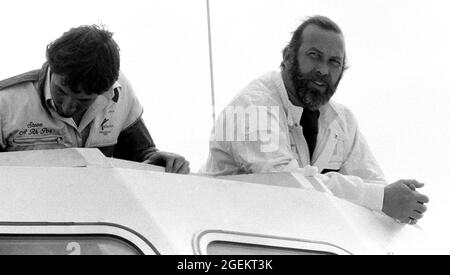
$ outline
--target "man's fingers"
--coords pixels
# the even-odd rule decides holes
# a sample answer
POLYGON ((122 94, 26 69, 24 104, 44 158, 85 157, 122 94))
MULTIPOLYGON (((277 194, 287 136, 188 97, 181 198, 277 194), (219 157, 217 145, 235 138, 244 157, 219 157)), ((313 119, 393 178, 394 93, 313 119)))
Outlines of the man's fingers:
POLYGON ((427 210, 425 204, 429 202, 428 197, 414 190, 419 187, 423 187, 424 185, 414 180, 401 180, 385 187, 385 194, 382 211, 389 216, 403 223, 407 223, 412 224, 416 220, 421 219, 427 210))
POLYGON ((409 217, 415 219, 415 220, 419 220, 423 218, 423 214, 421 214, 415 211, 413 211, 410 215, 409 217))
POLYGON ((418 193, 417 194, 416 199, 418 203, 423 204, 429 203, 429 198, 425 195, 418 193))
POLYGON ((158 153, 156 153, 152 155, 145 161, 143 162, 149 164, 150 164, 160 160, 162 159, 162 155, 158 153))
POLYGON ((185 161, 183 165, 179 170, 177 173, 180 174, 188 174, 190 173, 189 162, 185 161))
POLYGON ((190 170, 189 166, 189 162, 187 161, 183 158, 177 158, 179 159, 174 159, 174 161, 172 169, 169 171, 168 172, 180 174, 189 174, 190 170))
POLYGON ((410 218, 409 217, 407 218, 397 220, 401 223, 406 224, 408 224, 410 222, 410 218))
POLYGON ((166 172, 171 173, 173 171, 173 167, 175 159, 176 158, 170 158, 166 159, 166 172))
POLYGON ((416 211, 422 214, 426 212, 427 210, 427 206, 418 203, 416 206, 415 211, 416 211))
POLYGON ((190 171, 189 166, 189 162, 183 157, 172 153, 162 152, 156 152, 150 156, 144 163, 162 166, 165 166, 165 172, 170 173, 177 173, 188 174, 190 171))
POLYGON ((182 167, 185 161, 185 160, 181 158, 178 158, 174 160, 173 168, 171 172, 175 173, 179 173, 178 172, 182 167))
POLYGON ((417 187, 418 188, 421 188, 425 186, 425 184, 423 183, 421 183, 416 180, 403 180, 403 183, 408 186, 411 190, 415 191, 417 187))

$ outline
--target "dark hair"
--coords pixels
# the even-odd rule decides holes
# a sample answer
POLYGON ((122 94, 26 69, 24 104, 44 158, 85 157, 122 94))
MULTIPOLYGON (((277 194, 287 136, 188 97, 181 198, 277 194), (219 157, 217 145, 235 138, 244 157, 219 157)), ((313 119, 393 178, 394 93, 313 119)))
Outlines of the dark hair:
MULTIPOLYGON (((308 18, 296 29, 293 35, 289 44, 282 50, 283 56, 283 60, 281 64, 281 68, 283 69, 287 68, 285 62, 289 62, 292 58, 296 58, 300 47, 302 43, 302 39, 304 30, 307 26, 311 25, 315 25, 325 30, 331 31, 335 32, 339 34, 343 34, 339 26, 329 18, 324 16, 317 15, 308 18)), ((344 55, 344 67, 343 71, 347 69, 347 59, 344 55)))
POLYGON ((119 77, 120 63, 120 59, 119 48, 116 42, 112 39, 113 33, 109 32, 102 26, 93 25, 91 26, 82 26, 71 29, 55 41, 48 45, 46 53, 48 63, 52 72, 64 76, 64 84, 68 86, 76 94, 80 87, 88 94, 102 94, 110 88, 119 77))

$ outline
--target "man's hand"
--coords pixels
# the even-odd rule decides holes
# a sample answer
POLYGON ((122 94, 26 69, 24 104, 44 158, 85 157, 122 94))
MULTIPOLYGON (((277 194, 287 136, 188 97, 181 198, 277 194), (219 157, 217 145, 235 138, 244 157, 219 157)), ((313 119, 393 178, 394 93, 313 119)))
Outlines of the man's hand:
POLYGON ((185 174, 189 174, 190 170, 189 166, 190 164, 184 157, 171 153, 158 151, 152 154, 144 163, 155 165, 162 166, 166 168, 166 172, 172 173, 185 174))
POLYGON ((415 180, 401 180, 385 187, 384 193, 383 212, 389 216, 403 223, 415 224, 419 219, 423 218, 423 214, 427 211, 427 207, 423 204, 429 203, 429 198, 426 196, 415 191, 417 188, 421 188, 425 185, 415 180))

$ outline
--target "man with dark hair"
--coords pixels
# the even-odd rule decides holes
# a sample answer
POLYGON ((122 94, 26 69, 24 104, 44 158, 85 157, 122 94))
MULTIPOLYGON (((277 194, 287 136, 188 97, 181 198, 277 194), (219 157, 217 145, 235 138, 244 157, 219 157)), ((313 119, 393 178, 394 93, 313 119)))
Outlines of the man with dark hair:
POLYGON ((113 39, 113 34, 101 27, 94 25, 74 28, 65 33, 47 47, 47 61, 40 70, 29 72, 0 82, 0 151, 12 151, 58 149, 76 147, 99 148, 106 156, 139 162, 144 162, 166 167, 167 172, 188 174, 189 170, 189 162, 179 155, 158 151, 142 119, 143 110, 129 82, 120 70, 120 60, 119 47, 113 39))
POLYGON ((335 195, 371 209, 383 212, 401 222, 413 224, 422 218, 427 209, 428 198, 415 190, 424 185, 414 180, 404 180, 388 185, 386 180, 366 141, 360 132, 354 115, 344 106, 330 100, 334 94, 347 67, 344 37, 340 28, 329 18, 322 16, 314 16, 302 23, 294 33, 290 43, 283 51, 283 61, 281 65, 281 72, 271 72, 252 82, 240 93, 232 101, 219 118, 210 138, 210 153, 206 165, 201 171, 210 175, 224 175, 248 173, 287 172, 298 172, 319 177, 335 195))

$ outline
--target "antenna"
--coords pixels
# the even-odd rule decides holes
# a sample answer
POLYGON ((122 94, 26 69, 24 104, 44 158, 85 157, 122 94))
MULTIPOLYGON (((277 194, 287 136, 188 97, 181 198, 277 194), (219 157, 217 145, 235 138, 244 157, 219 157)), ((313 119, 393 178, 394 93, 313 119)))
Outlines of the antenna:
POLYGON ((209 52, 210 72, 211 93, 212 109, 213 125, 215 125, 216 119, 215 100, 215 96, 214 75, 213 57, 212 46, 212 39, 211 26, 210 5, 209 0, 206 0, 207 12, 207 18, 208 32, 209 52))

